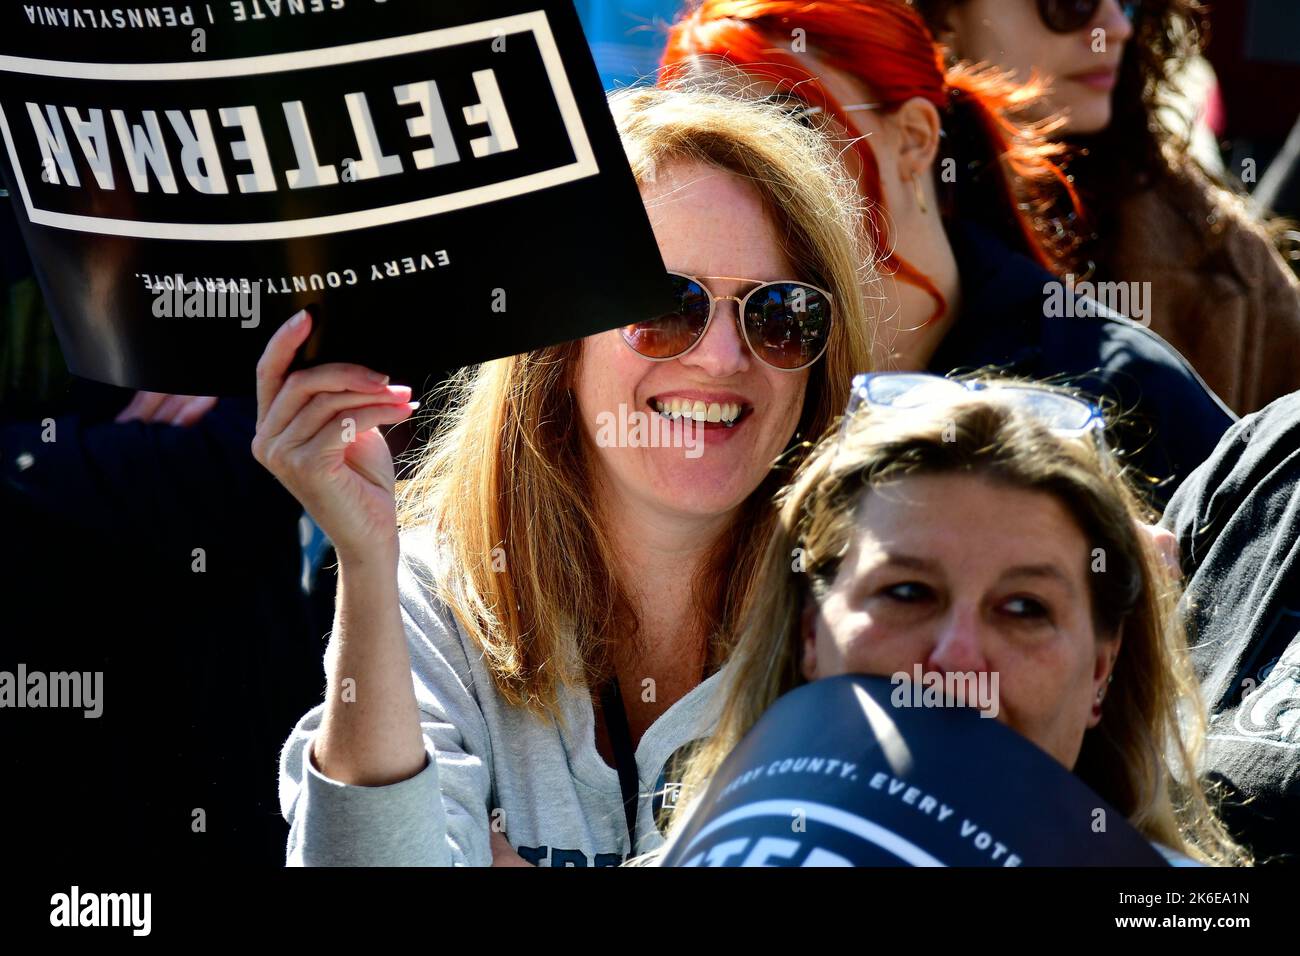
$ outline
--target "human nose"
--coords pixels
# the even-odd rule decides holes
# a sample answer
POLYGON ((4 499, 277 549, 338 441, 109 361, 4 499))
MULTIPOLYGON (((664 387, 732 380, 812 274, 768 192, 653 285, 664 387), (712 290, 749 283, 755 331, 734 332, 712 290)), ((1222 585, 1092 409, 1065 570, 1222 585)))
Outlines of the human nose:
POLYGON ((1133 26, 1120 0, 1104 0, 1099 12, 1099 18, 1094 25, 1094 29, 1099 28, 1103 29, 1108 40, 1116 41, 1122 44, 1132 36, 1134 31, 1133 26))
POLYGON ((733 296, 715 297, 714 314, 704 337, 697 346, 679 360, 684 364, 697 368, 713 378, 724 378, 748 370, 750 359, 748 347, 742 339, 737 319, 740 303, 733 296))
POLYGON ((952 673, 978 673, 988 670, 988 662, 984 652, 981 623, 977 609, 953 606, 942 620, 925 662, 927 672, 952 673))

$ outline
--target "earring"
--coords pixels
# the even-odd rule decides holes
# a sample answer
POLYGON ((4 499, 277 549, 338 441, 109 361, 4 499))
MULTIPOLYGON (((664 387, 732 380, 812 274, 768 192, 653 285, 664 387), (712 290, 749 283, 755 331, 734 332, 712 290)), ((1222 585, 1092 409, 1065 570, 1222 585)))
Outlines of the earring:
POLYGON ((920 211, 923 215, 928 213, 928 208, 918 178, 914 175, 912 178, 914 192, 920 211))

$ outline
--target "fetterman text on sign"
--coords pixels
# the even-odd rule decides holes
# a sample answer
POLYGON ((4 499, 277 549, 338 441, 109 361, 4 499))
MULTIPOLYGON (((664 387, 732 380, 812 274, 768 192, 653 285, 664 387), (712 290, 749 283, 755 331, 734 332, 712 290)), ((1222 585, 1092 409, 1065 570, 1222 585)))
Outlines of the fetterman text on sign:
POLYGON ((188 27, 130 35, 112 62, 45 55, 50 30, 16 12, 0 48, 0 130, 11 193, 73 372, 121 384, 190 393, 247 392, 264 339, 297 308, 313 304, 321 321, 307 352, 311 360, 347 359, 414 377, 595 332, 656 311, 663 289, 662 265, 570 3, 476 3, 356 8, 313 20, 286 40, 274 23, 234 19, 213 25, 204 55, 190 52, 188 27), (262 317, 252 322, 191 322, 163 319, 151 305, 164 276, 212 290, 256 288, 262 317), (443 263, 435 270, 389 270, 389 263, 435 256, 443 263))

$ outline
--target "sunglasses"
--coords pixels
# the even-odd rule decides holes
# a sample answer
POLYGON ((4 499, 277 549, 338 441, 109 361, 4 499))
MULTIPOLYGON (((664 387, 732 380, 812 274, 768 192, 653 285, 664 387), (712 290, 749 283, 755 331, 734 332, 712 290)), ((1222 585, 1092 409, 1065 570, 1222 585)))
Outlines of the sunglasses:
MULTIPOLYGON (((777 106, 782 109, 792 118, 804 125, 811 128, 815 127, 815 118, 824 113, 823 107, 811 105, 797 95, 783 91, 762 96, 760 100, 777 106)), ((885 104, 877 102, 843 105, 839 105, 840 111, 846 113, 882 110, 885 104)))
POLYGON ((1035 385, 990 383, 981 381, 959 381, 925 373, 903 372, 883 372, 856 375, 852 382, 850 399, 837 439, 842 443, 851 421, 864 406, 902 410, 916 408, 937 401, 948 401, 972 392, 981 392, 1010 404, 1048 427, 1053 433, 1067 437, 1090 438, 1098 443, 1098 450, 1106 454, 1104 415, 1098 406, 1082 399, 1053 389, 1035 385))
POLYGON ((758 360, 781 371, 796 371, 809 367, 825 353, 833 321, 832 295, 822 288, 794 280, 768 281, 722 276, 697 277, 669 271, 675 310, 653 319, 624 326, 619 330, 626 344, 639 355, 651 361, 667 361, 688 354, 705 336, 719 300, 732 300, 738 304, 737 323, 743 340, 758 360), (718 279, 754 283, 755 287, 743 296, 714 296, 703 284, 701 279, 718 279))
MULTIPOLYGON (((1049 30, 1062 34, 1074 32, 1081 29, 1093 20, 1103 0, 1037 0, 1037 6, 1040 19, 1049 30)), ((1142 5, 1137 0, 1130 0, 1121 4, 1123 15, 1132 23, 1135 19, 1142 5)))

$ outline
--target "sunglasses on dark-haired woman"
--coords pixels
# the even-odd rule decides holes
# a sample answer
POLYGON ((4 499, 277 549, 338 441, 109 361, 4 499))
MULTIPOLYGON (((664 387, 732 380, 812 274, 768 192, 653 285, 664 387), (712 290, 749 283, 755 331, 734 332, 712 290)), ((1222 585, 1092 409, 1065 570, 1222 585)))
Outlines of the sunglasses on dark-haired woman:
MULTIPOLYGON (((1104 0, 1037 0, 1037 7, 1040 18, 1050 31, 1063 34, 1074 32, 1087 26, 1094 18, 1104 0)), ((1131 22, 1134 21, 1140 10, 1140 0, 1129 0, 1120 4, 1124 16, 1131 22)))

